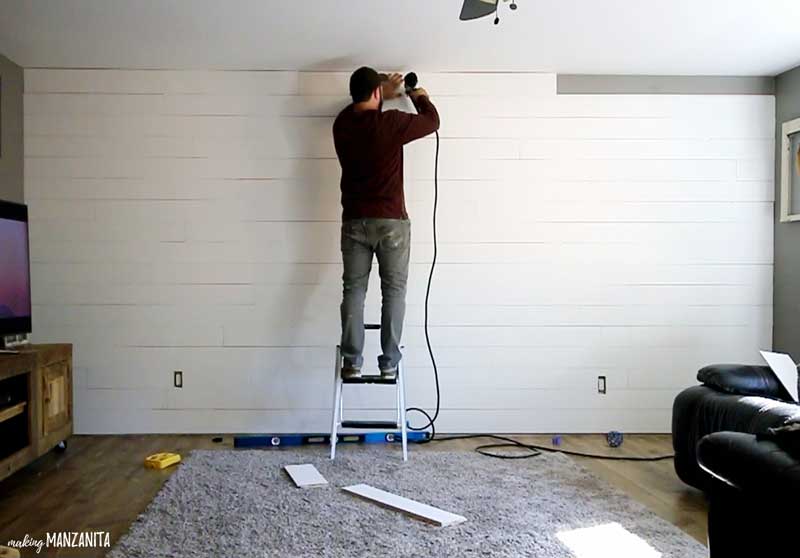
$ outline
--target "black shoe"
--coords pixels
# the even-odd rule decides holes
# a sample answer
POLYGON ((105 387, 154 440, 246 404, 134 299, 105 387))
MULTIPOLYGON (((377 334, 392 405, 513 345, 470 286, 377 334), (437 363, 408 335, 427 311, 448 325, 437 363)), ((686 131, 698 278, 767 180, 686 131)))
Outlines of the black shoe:
POLYGON ((398 371, 397 367, 390 369, 384 369, 380 371, 380 375, 382 380, 396 380, 398 371))
POLYGON ((341 376, 343 380, 361 378, 361 368, 345 367, 341 369, 341 376))

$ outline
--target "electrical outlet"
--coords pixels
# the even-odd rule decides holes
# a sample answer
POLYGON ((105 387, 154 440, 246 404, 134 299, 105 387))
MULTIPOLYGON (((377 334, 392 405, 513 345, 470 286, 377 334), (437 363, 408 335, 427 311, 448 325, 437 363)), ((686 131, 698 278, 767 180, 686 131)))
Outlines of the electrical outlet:
POLYGON ((597 387, 598 393, 602 394, 606 394, 607 392, 606 380, 606 376, 598 376, 597 385, 597 387))
POLYGON ((178 388, 182 388, 183 386, 183 372, 180 370, 175 370, 174 373, 174 387, 178 388))

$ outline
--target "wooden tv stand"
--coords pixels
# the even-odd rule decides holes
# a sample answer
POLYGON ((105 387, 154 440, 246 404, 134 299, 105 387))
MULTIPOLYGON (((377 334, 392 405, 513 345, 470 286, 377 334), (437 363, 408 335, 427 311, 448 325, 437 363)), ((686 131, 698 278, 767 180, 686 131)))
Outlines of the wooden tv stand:
POLYGON ((54 448, 66 449, 66 440, 72 433, 72 344, 32 344, 19 347, 16 354, 0 353, 0 481, 54 448))

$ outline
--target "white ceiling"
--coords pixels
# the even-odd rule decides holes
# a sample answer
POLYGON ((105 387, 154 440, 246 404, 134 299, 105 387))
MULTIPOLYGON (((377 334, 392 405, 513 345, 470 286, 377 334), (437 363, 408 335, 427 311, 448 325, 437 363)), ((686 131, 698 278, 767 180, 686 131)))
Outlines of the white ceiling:
POLYGON ((0 52, 25 67, 293 69, 349 70, 364 63, 386 70, 457 71, 535 71, 565 73, 683 75, 775 75, 800 63, 800 3, 796 0, 516 0, 519 7, 514 13, 501 4, 501 24, 494 27, 491 17, 466 23, 457 20, 462 0, 3 0, 0 4, 0 52))

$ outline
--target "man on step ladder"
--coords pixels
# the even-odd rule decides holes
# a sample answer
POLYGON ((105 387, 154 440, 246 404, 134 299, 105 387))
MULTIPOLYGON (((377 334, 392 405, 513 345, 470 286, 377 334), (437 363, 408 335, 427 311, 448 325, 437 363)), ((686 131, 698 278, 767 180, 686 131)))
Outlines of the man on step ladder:
POLYGON ((342 169, 340 188, 342 206, 341 247, 343 262, 343 298, 341 306, 342 333, 341 337, 342 379, 360 378, 363 364, 364 332, 364 306, 373 256, 377 256, 382 295, 381 322, 381 354, 377 360, 382 379, 391 380, 396 378, 401 355, 400 346, 406 305, 405 301, 410 253, 410 222, 404 202, 403 179, 403 145, 439 130, 439 115, 422 87, 408 93, 419 114, 411 114, 395 110, 382 111, 383 100, 399 97, 402 78, 399 74, 381 75, 371 68, 361 67, 351 75, 349 87, 353 102, 340 112, 332 126, 336 153, 342 169))

